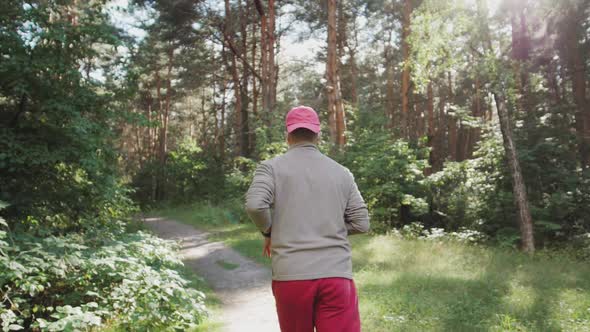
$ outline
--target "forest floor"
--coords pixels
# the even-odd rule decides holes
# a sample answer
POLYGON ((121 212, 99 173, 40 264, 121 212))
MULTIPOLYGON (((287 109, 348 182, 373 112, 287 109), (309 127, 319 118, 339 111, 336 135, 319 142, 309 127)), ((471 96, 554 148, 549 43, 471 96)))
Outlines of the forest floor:
MULTIPOLYGON (((353 253, 353 265, 356 285, 359 292, 359 303, 363 330, 372 332, 391 331, 569 331, 590 332, 590 263, 572 258, 566 253, 541 250, 531 257, 511 248, 501 248, 437 240, 408 239, 390 235, 357 235, 350 237, 353 253)), ((262 238, 251 222, 245 222, 245 217, 232 214, 229 209, 205 203, 154 211, 153 215, 158 215, 190 225, 179 229, 179 237, 186 236, 190 226, 209 232, 209 241, 218 241, 263 266, 270 267, 270 261, 262 255, 262 238)), ((268 278, 262 289, 269 302, 266 307, 268 318, 275 318, 268 278)), ((228 259, 227 263, 216 263, 231 269, 233 261, 228 259)), ((249 316, 241 322, 247 322, 253 318, 249 316)))
POLYGON ((208 240, 209 233, 196 228, 167 218, 153 217, 143 219, 148 227, 157 235, 166 239, 176 240, 180 242, 182 259, 186 266, 202 277, 212 288, 221 301, 221 313, 214 320, 219 320, 223 327, 210 327, 206 330, 215 329, 228 332, 241 331, 273 332, 278 330, 278 325, 271 288, 270 269, 244 256, 220 242, 208 240))

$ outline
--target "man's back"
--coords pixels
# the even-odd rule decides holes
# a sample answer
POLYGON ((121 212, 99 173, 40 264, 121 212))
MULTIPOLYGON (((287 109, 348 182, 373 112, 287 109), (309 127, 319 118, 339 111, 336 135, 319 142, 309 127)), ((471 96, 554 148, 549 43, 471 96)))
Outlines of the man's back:
POLYGON ((369 227, 369 218, 367 208, 350 172, 344 167, 322 154, 317 147, 320 129, 320 121, 316 112, 310 107, 300 106, 289 110, 285 121, 289 151, 283 155, 263 162, 257 168, 251 185, 246 196, 246 210, 252 220, 265 237, 264 254, 269 255, 272 250, 272 285, 281 331, 290 332, 360 332, 360 316, 358 310, 358 298, 352 275, 351 249, 347 236, 351 234, 367 232, 369 227))
POLYGON ((272 208, 271 216, 272 224, 272 263, 274 280, 304 280, 335 277, 352 279, 351 249, 347 237, 349 233, 367 232, 369 224, 368 212, 351 174, 347 169, 321 153, 313 143, 300 143, 291 146, 287 153, 262 163, 257 171, 252 185, 247 195, 247 207, 249 211, 258 210, 269 204, 272 208))

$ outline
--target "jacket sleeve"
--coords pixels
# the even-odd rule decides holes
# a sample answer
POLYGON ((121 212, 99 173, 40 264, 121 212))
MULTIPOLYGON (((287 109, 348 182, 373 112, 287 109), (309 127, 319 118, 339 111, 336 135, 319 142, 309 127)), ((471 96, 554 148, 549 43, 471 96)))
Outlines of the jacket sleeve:
POLYGON ((349 194, 344 217, 346 227, 349 235, 364 233, 368 232, 370 225, 368 210, 351 172, 350 174, 351 188, 349 194))
POLYGON ((256 169, 253 180, 247 192, 245 208, 247 213, 259 230, 266 233, 270 228, 272 224, 271 215, 271 207, 274 202, 274 189, 275 187, 272 167, 266 162, 262 162, 256 169))

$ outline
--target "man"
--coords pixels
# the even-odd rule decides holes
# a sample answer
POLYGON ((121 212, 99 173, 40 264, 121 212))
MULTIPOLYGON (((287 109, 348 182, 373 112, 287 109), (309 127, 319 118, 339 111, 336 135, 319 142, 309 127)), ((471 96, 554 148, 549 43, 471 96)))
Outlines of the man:
POLYGON ((320 122, 317 114, 311 107, 299 106, 289 111, 286 117, 287 138, 289 149, 285 154, 263 162, 258 166, 246 198, 246 209, 250 217, 266 238, 264 253, 272 258, 272 288, 276 303, 280 327, 283 332, 313 332, 315 327, 317 332, 360 332, 360 321, 356 290, 352 277, 351 249, 347 236, 352 234, 368 232, 369 226, 368 211, 351 173, 344 167, 321 153, 317 147, 320 122))

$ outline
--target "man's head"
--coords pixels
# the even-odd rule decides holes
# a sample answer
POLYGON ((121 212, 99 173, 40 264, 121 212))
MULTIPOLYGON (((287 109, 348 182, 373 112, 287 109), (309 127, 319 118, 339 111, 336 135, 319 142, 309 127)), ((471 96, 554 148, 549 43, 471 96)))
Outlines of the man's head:
POLYGON ((308 142, 317 144, 318 139, 318 135, 320 131, 320 123, 318 115, 311 107, 303 106, 297 106, 289 111, 286 117, 287 141, 289 145, 291 145, 302 142, 308 142))

